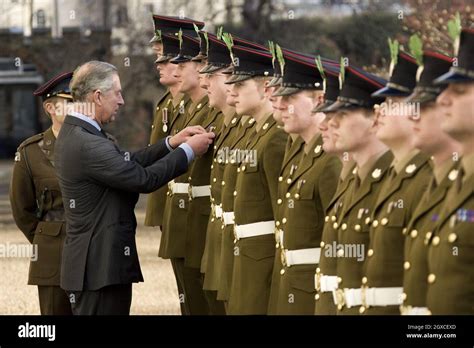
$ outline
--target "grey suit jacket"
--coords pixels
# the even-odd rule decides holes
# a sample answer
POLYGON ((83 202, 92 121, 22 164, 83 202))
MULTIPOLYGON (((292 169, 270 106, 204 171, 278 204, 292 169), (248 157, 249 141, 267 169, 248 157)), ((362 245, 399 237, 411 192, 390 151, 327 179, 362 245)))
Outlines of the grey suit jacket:
POLYGON ((58 136, 55 147, 55 166, 63 197, 67 227, 66 237, 62 256, 61 279, 61 288, 71 291, 96 290, 109 285, 130 283, 143 281, 135 241, 136 220, 134 212, 134 208, 140 193, 151 193, 172 179, 186 172, 188 164, 185 152, 180 147, 170 153, 164 139, 153 145, 134 153, 123 152, 101 132, 90 124, 78 118, 68 115, 58 136))

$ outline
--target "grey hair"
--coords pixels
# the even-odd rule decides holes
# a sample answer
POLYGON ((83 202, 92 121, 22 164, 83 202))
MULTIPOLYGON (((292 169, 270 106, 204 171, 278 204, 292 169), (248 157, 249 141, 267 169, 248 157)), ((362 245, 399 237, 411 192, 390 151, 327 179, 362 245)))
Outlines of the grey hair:
POLYGON ((112 80, 113 75, 118 73, 117 68, 112 64, 100 61, 89 61, 77 67, 74 72, 73 77, 70 83, 70 88, 73 100, 81 102, 85 101, 88 94, 97 90, 100 90, 104 92, 108 91, 112 89, 113 79, 112 80))

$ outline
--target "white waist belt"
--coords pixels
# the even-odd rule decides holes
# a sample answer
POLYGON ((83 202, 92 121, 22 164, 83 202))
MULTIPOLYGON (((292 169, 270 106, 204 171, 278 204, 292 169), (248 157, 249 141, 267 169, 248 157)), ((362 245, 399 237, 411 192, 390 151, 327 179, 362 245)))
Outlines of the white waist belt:
POLYGON ((360 305, 369 306, 379 306, 400 305, 402 302, 403 287, 370 288, 364 288, 350 289, 338 289, 333 291, 335 305, 342 304, 349 308, 360 305))
POLYGON ((337 289, 338 287, 337 276, 334 276, 322 275, 319 280, 320 284, 320 291, 323 292, 331 292, 337 289))
POLYGON ((253 237, 262 235, 273 234, 275 226, 275 221, 267 221, 248 224, 242 225, 234 225, 234 235, 237 240, 244 238, 253 237))
POLYGON ((403 287, 384 287, 382 288, 367 288, 363 289, 365 299, 365 303, 369 306, 382 306, 399 305, 402 303, 402 299, 403 287))
POLYGON ((189 194, 189 184, 187 183, 177 183, 173 181, 170 181, 168 184, 169 190, 171 193, 172 194, 189 194))
POLYGON ((213 203, 211 205, 211 209, 214 214, 215 217, 220 218, 222 217, 222 207, 219 203, 219 205, 217 205, 213 203))
POLYGON ((190 186, 188 191, 190 198, 195 198, 209 196, 211 195, 210 185, 206 185, 202 186, 190 186))
POLYGON ((234 224, 234 212, 222 212, 222 217, 224 225, 230 225, 234 224))
POLYGON ((427 307, 419 307, 405 306, 401 306, 400 310, 402 315, 430 315, 431 313, 428 309, 427 307))
POLYGON ((349 308, 362 305, 361 290, 360 288, 346 288, 342 289, 337 289, 333 290, 333 297, 335 305, 344 305, 349 308))
POLYGON ((281 255, 282 263, 284 266, 291 267, 292 265, 313 264, 318 264, 320 259, 321 248, 307 248, 309 249, 289 250, 285 250, 287 249, 282 250, 281 255))

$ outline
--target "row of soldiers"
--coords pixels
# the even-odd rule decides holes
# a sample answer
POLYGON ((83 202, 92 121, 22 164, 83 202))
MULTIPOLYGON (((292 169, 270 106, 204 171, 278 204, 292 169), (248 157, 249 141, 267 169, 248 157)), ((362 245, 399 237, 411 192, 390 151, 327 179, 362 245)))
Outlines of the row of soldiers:
MULTIPOLYGON (((216 36, 203 30, 205 24, 191 19, 154 15, 155 35, 151 41, 161 84, 168 89, 157 104, 151 131, 150 145, 189 126, 199 125, 216 134, 214 144, 205 155, 195 159, 188 171, 148 197, 145 225, 161 227, 160 257, 170 259, 176 279, 182 314, 473 314, 474 292, 472 281, 474 204, 473 200, 474 174, 474 29, 464 28, 460 33, 460 46, 454 58, 432 51, 422 51, 420 45, 413 44, 409 54, 391 42, 391 61, 389 82, 343 60, 338 62, 286 49, 272 43, 268 47, 218 31, 216 36)), ((54 169, 54 146, 67 109, 55 106, 72 101, 69 86, 73 73, 67 72, 53 78, 35 91, 52 123, 51 128, 22 142, 15 157, 10 194, 14 220, 31 243, 38 246, 38 260, 31 262, 28 283, 38 286, 41 314, 72 314, 67 294, 59 287, 61 256, 66 230, 62 197, 54 169)))
POLYGON ((338 62, 286 49, 272 43, 267 47, 219 31, 214 35, 203 30, 204 23, 192 19, 154 15, 155 35, 151 41, 161 82, 168 89, 157 105, 151 132, 150 144, 189 125, 200 125, 217 133, 213 149, 195 161, 188 172, 149 196, 145 225, 161 227, 160 257, 170 259, 176 279, 182 314, 457 314, 474 313, 474 290, 472 282, 474 199, 474 104, 474 29, 459 29, 461 47, 455 59, 434 51, 423 51, 418 37, 411 38, 411 53, 400 49, 398 43, 390 41, 392 61, 389 82, 352 65, 344 59, 338 62))

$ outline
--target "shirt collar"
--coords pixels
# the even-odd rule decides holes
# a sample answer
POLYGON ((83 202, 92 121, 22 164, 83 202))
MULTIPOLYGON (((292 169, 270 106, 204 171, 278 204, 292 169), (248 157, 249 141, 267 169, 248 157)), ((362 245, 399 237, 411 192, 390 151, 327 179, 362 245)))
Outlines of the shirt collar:
POLYGON ((83 114, 75 111, 72 111, 68 113, 70 115, 80 119, 92 125, 99 131, 101 131, 101 127, 99 126, 98 122, 83 114))

